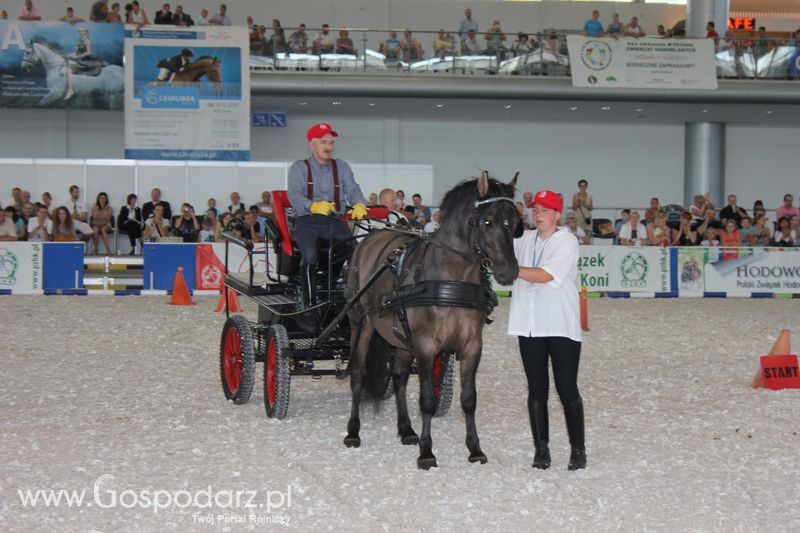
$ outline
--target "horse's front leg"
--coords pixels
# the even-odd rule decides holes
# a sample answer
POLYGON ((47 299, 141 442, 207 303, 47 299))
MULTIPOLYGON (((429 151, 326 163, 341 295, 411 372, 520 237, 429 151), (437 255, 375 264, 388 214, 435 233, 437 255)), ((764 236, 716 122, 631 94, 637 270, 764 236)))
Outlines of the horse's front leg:
POLYGON ((43 97, 39 101, 37 105, 42 107, 50 105, 57 100, 63 99, 66 93, 67 88, 66 73, 65 69, 61 69, 58 74, 47 74, 47 85, 49 92, 43 97))
POLYGON ((433 379, 433 361, 436 354, 432 351, 416 353, 417 368, 420 384, 420 408, 423 420, 423 427, 419 440, 420 454, 417 460, 417 464, 418 468, 426 470, 437 466, 436 458, 432 452, 431 421, 436 409, 433 379))
POLYGON ((475 422, 475 414, 477 399, 475 380, 482 350, 482 342, 479 337, 468 344, 460 355, 461 401, 466 423, 466 445, 470 452, 469 461, 483 464, 487 463, 487 457, 481 450, 475 422))
POLYGON ((347 428, 347 434, 343 443, 348 447, 359 447, 361 442, 359 435, 360 427, 360 404, 362 393, 363 382, 366 372, 366 359, 371 338, 375 331, 370 324, 366 323, 365 325, 354 330, 351 336, 351 358, 349 364, 352 398, 351 413, 347 428))
POLYGON ((406 392, 412 358, 411 353, 405 350, 398 349, 397 351, 392 369, 392 374, 395 396, 397 412, 397 420, 398 434, 403 445, 411 445, 418 444, 419 438, 412 426, 408 412, 406 392))

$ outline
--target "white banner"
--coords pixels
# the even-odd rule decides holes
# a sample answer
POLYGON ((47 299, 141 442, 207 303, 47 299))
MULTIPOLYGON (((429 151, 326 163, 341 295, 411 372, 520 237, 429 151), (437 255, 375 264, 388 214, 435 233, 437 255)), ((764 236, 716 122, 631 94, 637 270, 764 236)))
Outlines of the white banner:
POLYGON ((129 27, 126 31, 125 48, 125 158, 130 159, 216 160, 249 161, 250 140, 249 36, 246 27, 171 28, 167 29, 129 27))
POLYGON ((712 39, 673 39, 624 37, 620 38, 595 38, 568 34, 567 38, 573 86, 580 87, 612 87, 668 89, 717 89, 714 43, 712 39))
POLYGON ((679 252, 680 290, 681 295, 699 295, 705 292, 746 293, 760 292, 765 293, 800 293, 800 249, 766 248, 681 248, 679 252))
POLYGON ((579 271, 579 285, 586 286, 588 291, 614 292, 670 292, 670 270, 669 249, 662 247, 591 246, 580 246, 579 271))
POLYGON ((43 243, 27 242, 0 242, 0 290, 11 290, 16 293, 42 290, 43 286, 42 278, 43 268, 43 243))

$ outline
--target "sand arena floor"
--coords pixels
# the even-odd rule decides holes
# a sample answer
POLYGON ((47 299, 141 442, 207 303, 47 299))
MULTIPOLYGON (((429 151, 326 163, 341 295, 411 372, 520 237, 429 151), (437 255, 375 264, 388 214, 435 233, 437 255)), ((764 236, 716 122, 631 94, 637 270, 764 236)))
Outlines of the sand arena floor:
MULTIPOLYGON (((505 335, 508 300, 503 299, 494 324, 486 328, 484 357, 478 375, 478 428, 488 465, 468 464, 460 406, 454 405, 447 417, 433 420, 433 440, 440 467, 427 473, 416 470, 417 447, 403 447, 396 438, 394 402, 362 416, 362 448, 355 450, 342 446, 350 402, 347 382, 295 378, 287 420, 265 419, 260 380, 249 404, 240 407, 224 401, 219 379, 218 346, 224 317, 211 311, 217 299, 198 298, 198 306, 174 308, 162 297, 2 297, 0 400, 0 531, 226 531, 283 529, 347 531, 612 531, 798 531, 800 391, 774 392, 749 388, 759 355, 767 352, 779 331, 786 326, 800 335, 800 302, 775 300, 590 300, 591 332, 585 337, 579 382, 586 406, 588 470, 567 473, 568 446, 559 402, 551 391, 551 446, 554 467, 544 472, 530 468, 533 450, 525 406, 526 388, 515 340, 505 335), (21 496, 41 490, 85 491, 81 504, 22 504, 21 496)), ((409 402, 415 429, 419 430, 416 377, 411 379, 409 402)))

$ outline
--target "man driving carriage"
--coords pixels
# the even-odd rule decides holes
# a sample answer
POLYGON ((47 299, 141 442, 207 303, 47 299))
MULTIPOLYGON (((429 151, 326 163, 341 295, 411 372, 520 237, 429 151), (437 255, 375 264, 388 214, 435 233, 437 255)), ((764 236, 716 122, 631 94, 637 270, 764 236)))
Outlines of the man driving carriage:
POLYGON ((290 168, 288 178, 288 197, 293 209, 295 219, 294 236, 301 253, 303 305, 307 307, 315 304, 314 281, 320 243, 325 242, 332 236, 335 255, 340 264, 352 254, 353 248, 351 231, 342 219, 329 216, 334 213, 343 213, 350 205, 353 220, 361 220, 367 216, 366 200, 359 186, 355 181, 352 170, 346 162, 331 158, 337 134, 328 123, 318 123, 306 132, 312 157, 296 161, 290 168))
POLYGON ((174 56, 167 60, 160 61, 158 65, 159 69, 159 73, 157 81, 169 81, 174 74, 181 72, 187 68, 191 64, 194 54, 192 50, 188 48, 184 48, 180 54, 174 56))

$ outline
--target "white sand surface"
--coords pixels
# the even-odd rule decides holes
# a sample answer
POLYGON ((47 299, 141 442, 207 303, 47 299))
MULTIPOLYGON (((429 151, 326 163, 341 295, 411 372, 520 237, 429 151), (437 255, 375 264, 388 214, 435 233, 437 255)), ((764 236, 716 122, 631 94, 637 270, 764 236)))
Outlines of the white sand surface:
MULTIPOLYGON (((282 421, 266 419, 260 377, 250 403, 241 407, 225 401, 220 385, 218 351, 224 316, 212 312, 217 299, 200 297, 195 307, 171 307, 160 297, 0 297, 2 363, 0 378, 0 531, 227 531, 284 529, 346 531, 800 531, 800 436, 800 392, 750 389, 759 354, 767 353, 780 330, 787 327, 800 334, 800 302, 776 300, 590 300, 590 331, 584 340, 579 383, 586 407, 588 470, 567 472, 568 446, 560 405, 553 389, 550 401, 553 468, 544 472, 531 469, 533 449, 525 405, 526 387, 515 339, 505 335, 508 299, 502 299, 493 324, 485 329, 485 350, 478 377, 478 428, 488 465, 468 464, 461 410, 456 402, 446 418, 434 419, 432 435, 439 467, 428 472, 416 470, 417 446, 403 447, 396 438, 394 401, 386 402, 379 413, 363 412, 361 449, 343 447, 350 402, 348 382, 332 379, 294 378, 288 417, 282 421), (81 504, 22 505, 20 491, 86 491, 81 504), (157 495, 162 509, 147 503, 157 495), (230 495, 241 490, 239 505, 230 495)), ((415 429, 420 430, 416 377, 411 379, 409 402, 415 429)))

